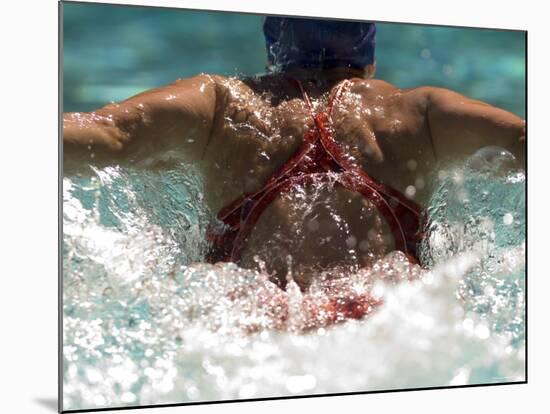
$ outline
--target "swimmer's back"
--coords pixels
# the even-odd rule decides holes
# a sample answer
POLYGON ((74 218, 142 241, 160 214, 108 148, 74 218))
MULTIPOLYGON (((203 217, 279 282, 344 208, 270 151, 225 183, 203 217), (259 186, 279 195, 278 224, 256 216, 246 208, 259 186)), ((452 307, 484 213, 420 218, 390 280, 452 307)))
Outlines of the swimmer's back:
MULTIPOLYGON (((282 73, 240 80, 218 76, 200 75, 149 91, 89 113, 64 113, 64 160, 78 153, 83 161, 131 162, 135 165, 149 165, 180 157, 197 164, 203 173, 205 200, 214 214, 243 195, 261 189, 268 179, 283 166, 301 144, 305 133, 313 127, 312 115, 297 84, 282 73)), ((487 145, 500 145, 521 158, 524 154, 524 122, 513 114, 447 90, 429 87, 401 90, 383 81, 355 79, 340 96, 330 116, 335 142, 375 181, 394 188, 422 206, 430 196, 431 175, 437 171, 436 164, 446 158, 457 159, 487 145)), ((324 187, 319 189, 305 188, 275 198, 258 220, 243 251, 241 264, 251 268, 254 255, 273 260, 267 265, 281 278, 286 272, 285 256, 292 255, 296 264, 306 268, 353 264, 366 265, 395 247, 391 230, 379 211, 359 194, 345 189, 324 187)), ((344 79, 312 81, 302 77, 301 84, 312 101, 314 113, 325 111, 329 95, 344 79)))
MULTIPOLYGON (((207 201, 213 210, 217 210, 247 190, 257 188, 281 166, 301 143, 303 135, 312 125, 313 120, 296 85, 285 73, 266 75, 242 80, 203 74, 148 91, 88 113, 64 113, 63 137, 65 169, 69 163, 131 162, 135 165, 150 166, 160 160, 181 158, 201 166, 210 191, 207 201)), ((428 184, 436 162, 451 161, 467 156, 484 146, 495 145, 510 150, 523 164, 525 153, 525 122, 514 114, 445 89, 429 87, 401 90, 384 81, 354 78, 354 84, 341 98, 331 116, 336 138, 372 177, 403 192, 410 186, 415 186, 413 197, 421 203, 429 195, 428 184)), ((338 85, 338 81, 317 83, 302 79, 305 90, 311 96, 316 112, 324 109, 329 93, 338 85)))
MULTIPOLYGON (((295 83, 287 76, 266 75, 242 80, 231 78, 216 77, 216 111, 211 138, 201 163, 204 170, 207 187, 211 188, 209 204, 217 210, 241 195, 257 190, 283 165, 302 143, 304 133, 313 126, 313 119, 295 83)), ((423 103, 415 95, 415 91, 401 91, 384 81, 355 79, 351 88, 342 95, 334 109, 332 116, 336 140, 342 144, 347 153, 353 156, 372 177, 403 192, 411 183, 410 176, 412 166, 421 180, 427 182, 426 175, 435 161, 428 133, 423 117, 419 117, 423 103)), ((303 81, 304 86, 314 103, 316 111, 324 111, 329 95, 339 82, 317 85, 311 82, 303 81)), ((420 186, 416 199, 422 199, 425 186, 420 186)))

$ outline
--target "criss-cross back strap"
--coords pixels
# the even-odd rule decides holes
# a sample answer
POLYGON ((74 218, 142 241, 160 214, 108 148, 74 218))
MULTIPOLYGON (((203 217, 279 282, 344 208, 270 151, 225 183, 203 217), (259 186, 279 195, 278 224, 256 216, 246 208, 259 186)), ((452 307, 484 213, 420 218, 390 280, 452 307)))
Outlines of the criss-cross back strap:
POLYGON ((292 78, 299 88, 315 125, 305 133, 302 144, 280 169, 272 176, 260 190, 250 194, 245 194, 221 210, 216 217, 227 226, 221 233, 209 230, 207 236, 212 242, 212 248, 208 257, 210 261, 238 261, 244 244, 250 232, 265 209, 278 196, 296 186, 305 185, 322 180, 330 171, 341 173, 337 182, 345 188, 360 193, 375 205, 390 225, 395 242, 395 248, 416 259, 416 246, 420 233, 422 211, 421 207, 391 187, 374 181, 352 158, 347 156, 335 139, 331 116, 334 107, 345 89, 351 85, 352 81, 347 80, 339 84, 328 99, 326 111, 315 113, 312 103, 302 84, 298 79, 292 78))

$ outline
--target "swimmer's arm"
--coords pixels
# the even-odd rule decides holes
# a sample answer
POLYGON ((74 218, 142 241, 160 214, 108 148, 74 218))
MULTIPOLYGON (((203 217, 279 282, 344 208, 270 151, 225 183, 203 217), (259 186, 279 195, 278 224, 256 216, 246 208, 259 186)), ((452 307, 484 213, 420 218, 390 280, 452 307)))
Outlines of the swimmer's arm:
POLYGON ((522 166, 524 166, 526 146, 525 135, 525 121, 511 113, 483 102, 471 99, 449 90, 438 88, 421 88, 425 98, 427 127, 431 136, 435 154, 440 160, 457 158, 470 155, 480 148, 487 146, 499 146, 511 152, 522 166))
POLYGON ((147 91, 115 104, 110 104, 95 111, 83 113, 64 113, 63 118, 63 151, 64 159, 93 163, 129 161, 138 163, 144 160, 166 156, 181 157, 189 161, 200 159, 204 152, 209 141, 214 118, 216 99, 216 86, 212 76, 200 75, 195 77, 178 81, 163 87, 147 91))

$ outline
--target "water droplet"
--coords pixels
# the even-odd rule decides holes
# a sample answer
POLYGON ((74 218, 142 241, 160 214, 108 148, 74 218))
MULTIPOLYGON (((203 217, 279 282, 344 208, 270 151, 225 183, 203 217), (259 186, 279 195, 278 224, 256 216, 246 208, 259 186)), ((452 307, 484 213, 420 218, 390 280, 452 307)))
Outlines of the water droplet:
POLYGON ((415 180, 415 187, 419 190, 423 189, 425 185, 425 182, 422 176, 418 176, 415 180))
POLYGON ((475 334, 478 338, 483 339, 488 339, 490 335, 490 331, 488 327, 484 324, 482 323, 478 325, 477 325, 475 329, 475 334))
POLYGON ((355 236, 351 235, 346 240, 346 245, 350 248, 354 248, 357 244, 357 239, 355 236))
POLYGON ((430 49, 426 48, 423 48, 420 54, 423 59, 430 59, 431 55, 431 53, 430 49))
POLYGON ((415 196, 416 192, 416 187, 412 185, 408 185, 405 191, 405 195, 409 198, 413 198, 415 196))
POLYGON ((359 244, 359 249, 363 252, 365 252, 369 250, 369 242, 366 240, 362 240, 359 244))
POLYGON ((443 65, 443 72, 447 77, 451 77, 453 73, 453 69, 452 66, 448 65, 443 65))
POLYGON ((503 217, 503 223, 506 225, 511 225, 513 223, 514 219, 512 214, 510 213, 505 213, 503 217))
POLYGON ((468 331, 472 331, 473 327, 474 327, 474 323, 472 319, 468 318, 467 318, 463 321, 462 325, 464 329, 464 330, 468 331))
POLYGON ((453 178, 452 178, 454 183, 459 185, 463 183, 464 179, 464 176, 462 172, 461 171, 457 171, 453 176, 453 178))

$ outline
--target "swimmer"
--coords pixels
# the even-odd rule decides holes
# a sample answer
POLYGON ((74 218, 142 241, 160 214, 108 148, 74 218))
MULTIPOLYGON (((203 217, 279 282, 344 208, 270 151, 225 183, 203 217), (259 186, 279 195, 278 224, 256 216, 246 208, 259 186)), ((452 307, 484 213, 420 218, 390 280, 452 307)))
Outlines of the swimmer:
POLYGON ((203 177, 205 201, 218 220, 209 228, 207 236, 213 245, 208 261, 233 261, 246 268, 257 268, 260 259, 276 284, 284 288, 289 267, 300 288, 306 289, 314 276, 331 269, 367 267, 393 250, 401 250, 413 261, 417 260, 416 246, 422 235, 423 216, 437 171, 446 164, 464 159, 483 147, 496 146, 511 152, 522 167, 525 161, 525 122, 514 114, 449 90, 430 86, 403 89, 373 78, 376 67, 374 55, 376 26, 370 23, 267 17, 263 25, 268 55, 268 73, 241 79, 202 74, 151 90, 87 113, 65 113, 63 117, 63 164, 132 165, 145 168, 161 168, 183 161, 196 164, 203 177))

